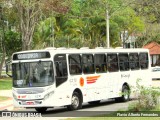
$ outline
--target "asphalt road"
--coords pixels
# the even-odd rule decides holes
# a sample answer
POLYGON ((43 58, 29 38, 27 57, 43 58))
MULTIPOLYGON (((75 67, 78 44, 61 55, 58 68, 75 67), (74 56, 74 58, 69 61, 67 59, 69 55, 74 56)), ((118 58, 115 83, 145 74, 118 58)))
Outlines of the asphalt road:
MULTIPOLYGON (((83 105, 82 109, 75 111, 68 111, 66 107, 62 107, 52 108, 48 109, 47 112, 42 114, 43 117, 62 117, 66 118, 71 117, 85 117, 96 116, 105 114, 109 114, 115 111, 122 110, 127 110, 129 105, 130 104, 134 102, 133 100, 128 102, 121 103, 117 103, 113 100, 109 100, 107 101, 103 101, 100 103, 96 105, 90 105, 86 103, 84 104, 83 105)), ((33 113, 37 112, 33 109, 23 109, 18 111, 25 112, 29 112, 33 113)))

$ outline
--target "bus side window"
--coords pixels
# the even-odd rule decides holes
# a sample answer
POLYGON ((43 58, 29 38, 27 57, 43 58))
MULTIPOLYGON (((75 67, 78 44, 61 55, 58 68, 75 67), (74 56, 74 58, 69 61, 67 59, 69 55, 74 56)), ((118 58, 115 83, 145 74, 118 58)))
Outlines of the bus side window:
POLYGON ((139 60, 141 69, 147 69, 148 67, 149 62, 148 59, 148 54, 146 53, 140 53, 139 56, 139 60))
POLYGON ((126 53, 120 53, 119 56, 119 66, 121 71, 125 71, 129 70, 129 65, 128 54, 126 53))
POLYGON ((69 57, 69 68, 70 74, 74 75, 77 74, 81 74, 82 72, 81 60, 81 56, 78 54, 70 54, 69 57))
POLYGON ((119 70, 118 63, 118 59, 117 54, 113 53, 115 54, 108 54, 107 57, 107 67, 109 72, 115 72, 119 70))
POLYGON ((139 58, 138 53, 130 53, 129 56, 130 69, 132 70, 136 70, 139 69, 139 58))
POLYGON ((85 74, 94 73, 95 71, 94 66, 94 62, 93 55, 91 54, 83 54, 82 57, 82 63, 83 73, 85 74))
POLYGON ((106 56, 105 54, 95 54, 94 57, 95 65, 96 71, 97 73, 106 72, 107 70, 106 56))

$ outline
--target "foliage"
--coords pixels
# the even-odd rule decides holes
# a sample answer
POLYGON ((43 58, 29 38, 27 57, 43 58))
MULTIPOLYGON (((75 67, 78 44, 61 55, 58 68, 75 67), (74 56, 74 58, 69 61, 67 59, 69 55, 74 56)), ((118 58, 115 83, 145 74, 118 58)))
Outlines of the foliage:
POLYGON ((160 16, 160 13, 159 15, 160 10, 158 9, 160 6, 160 1, 158 0, 131 0, 133 1, 133 5, 134 9, 140 16, 144 16, 145 17, 145 21, 151 23, 156 23, 154 22, 160 23, 160 18, 159 20, 160 16))
POLYGON ((85 117, 73 118, 69 118, 69 120, 106 120, 104 119, 111 120, 138 120, 136 119, 141 120, 157 120, 160 118, 158 117, 113 117, 103 116, 101 117, 85 117))
MULTIPOLYGON (((159 32, 158 25, 155 30, 151 27, 153 23, 159 23, 159 9, 160 2, 157 0, 154 2, 151 0, 114 0, 51 0, 38 0, 11 0, 11 2, 7 2, 3 0, 3 6, 10 5, 5 7, 4 18, 9 21, 9 25, 14 26, 16 33, 17 31, 21 35, 22 45, 22 50, 29 49, 40 49, 46 47, 52 47, 50 46, 58 47, 62 46, 67 47, 77 47, 88 46, 92 48, 99 46, 106 46, 106 8, 109 12, 110 20, 110 42, 112 47, 122 46, 122 42, 119 34, 123 31, 128 31, 129 35, 134 35, 139 36, 138 41, 138 46, 140 47, 144 45, 145 43, 155 39, 159 32)), ((159 39, 159 37, 156 38, 159 39)))
POLYGON ((146 44, 152 41, 156 41, 157 42, 159 43, 159 38, 158 38, 155 40, 155 37, 159 35, 160 31, 160 18, 159 20, 160 16, 160 8, 159 10, 160 6, 160 1, 158 0, 132 0, 132 4, 130 5, 136 13, 137 15, 141 17, 141 18, 144 22, 145 26, 145 28, 143 32, 138 38, 137 42, 139 47, 143 47, 146 44))
POLYGON ((19 33, 9 30, 10 31, 6 31, 5 36, 4 40, 5 38, 5 46, 7 50, 6 53, 7 56, 11 56, 14 52, 19 51, 22 49, 21 43, 22 44, 21 42, 19 33), (14 42, 14 46, 13 44, 14 42))
POLYGON ((12 80, 10 78, 6 78, 4 79, 0 79, 0 90, 11 90, 12 88, 12 80))
POLYGON ((32 48, 36 48, 36 49, 48 47, 53 45, 53 40, 52 40, 54 36, 54 30, 56 27, 56 21, 54 17, 49 17, 51 18, 47 18, 44 20, 39 22, 36 27, 35 30, 33 41, 32 48))
POLYGON ((68 12, 69 8, 69 6, 71 3, 71 1, 69 0, 46 0, 48 1, 44 0, 39 1, 42 3, 43 9, 49 11, 53 11, 59 13, 66 14, 64 13, 68 12))
POLYGON ((135 103, 130 105, 129 110, 134 111, 145 111, 149 110, 158 109, 160 106, 160 90, 159 92, 160 88, 158 87, 159 88, 153 87, 146 87, 139 85, 139 83, 140 79, 139 81, 138 79, 136 88, 137 90, 135 91, 139 93, 138 98, 138 102, 135 103))
POLYGON ((45 16, 44 13, 47 17, 48 11, 49 13, 53 11, 61 13, 66 13, 68 11, 68 7, 67 4, 65 4, 64 0, 47 0, 49 1, 41 0, 22 0, 12 0, 13 9, 14 7, 16 10, 17 16, 19 19, 19 25, 21 36, 22 44, 22 48, 23 50, 27 50, 32 49, 31 46, 32 40, 33 42, 33 37, 35 29, 37 23, 41 20, 39 19, 45 16))

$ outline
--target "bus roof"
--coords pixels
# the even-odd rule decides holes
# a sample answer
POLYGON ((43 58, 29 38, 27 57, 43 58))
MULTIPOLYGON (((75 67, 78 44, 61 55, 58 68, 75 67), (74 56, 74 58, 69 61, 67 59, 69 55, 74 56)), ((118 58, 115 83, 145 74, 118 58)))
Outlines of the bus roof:
POLYGON ((116 48, 118 49, 110 48, 110 49, 99 47, 100 48, 91 49, 87 48, 87 47, 79 49, 73 48, 66 48, 62 47, 64 48, 49 48, 38 50, 31 50, 25 51, 15 52, 14 54, 26 53, 41 52, 50 52, 51 54, 54 53, 54 54, 61 53, 92 53, 107 52, 111 52, 109 53, 114 52, 149 52, 149 50, 144 48, 140 48, 128 49, 116 48))
POLYGON ((34 50, 22 51, 14 53, 12 56, 13 61, 26 60, 46 59, 52 59, 55 54, 95 54, 100 53, 98 54, 105 53, 123 53, 127 52, 128 53, 132 53, 137 52, 137 53, 141 52, 145 52, 149 53, 149 50, 147 49, 142 48, 130 49, 112 49, 114 48, 108 49, 104 48, 100 47, 101 48, 90 49, 86 47, 80 48, 82 49, 70 48, 66 48, 62 47, 64 48, 48 48, 40 50, 34 50))

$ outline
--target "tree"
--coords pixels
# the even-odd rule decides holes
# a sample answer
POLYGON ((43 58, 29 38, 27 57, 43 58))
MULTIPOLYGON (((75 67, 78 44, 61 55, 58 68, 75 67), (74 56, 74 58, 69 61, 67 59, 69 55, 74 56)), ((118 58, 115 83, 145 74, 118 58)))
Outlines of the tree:
POLYGON ((137 41, 139 47, 142 47, 149 42, 154 41, 159 42, 159 36, 158 38, 160 31, 160 8, 159 10, 160 6, 160 1, 158 0, 131 0, 132 2, 132 4, 130 4, 130 7, 134 9, 137 15, 141 17, 141 19, 143 19, 145 26, 145 28, 143 32, 138 38, 137 41))
POLYGON ((4 1, 0 1, 1 2, 0 7, 0 29, 1 27, 0 32, 0 52, 1 56, 0 54, 1 57, 0 62, 1 60, 0 65, 0 78, 1 76, 2 68, 5 61, 6 54, 5 41, 5 25, 4 20, 5 22, 4 11, 4 1))
POLYGON ((16 8, 17 16, 19 16, 19 23, 21 36, 22 42, 22 50, 26 50, 30 49, 30 44, 31 44, 34 31, 36 23, 38 20, 39 16, 41 12, 39 11, 41 11, 40 6, 40 1, 38 0, 12 0, 13 7, 15 7, 16 8))
POLYGON ((123 36, 127 30, 128 33, 127 38, 126 37, 124 41, 123 39, 123 46, 124 44, 130 35, 133 34, 139 33, 143 31, 144 29, 144 23, 140 18, 140 17, 136 15, 135 11, 129 7, 125 8, 127 9, 121 10, 120 14, 119 12, 117 17, 117 15, 113 17, 113 21, 117 23, 119 27, 120 32, 123 32, 123 36))
POLYGON ((53 17, 48 17, 50 18, 46 18, 45 20, 39 22, 36 27, 35 32, 33 39, 33 45, 32 47, 37 49, 41 48, 55 46, 53 45, 54 43, 53 39, 54 35, 54 32, 57 27, 56 23, 56 19, 53 17))
POLYGON ((1 56, 0 61, 0 77, 1 75, 2 67, 4 64, 6 58, 10 58, 10 56, 11 56, 13 52, 18 51, 22 48, 20 47, 21 45, 19 32, 18 34, 14 28, 13 30, 13 25, 15 25, 15 17, 12 13, 12 6, 9 1, 1 0, 0 3, 0 9, 1 7, 0 12, 0 52, 1 56), (14 42, 14 46, 13 44, 14 42))
POLYGON ((14 31, 9 30, 5 32, 5 39, 4 37, 5 41, 5 48, 7 49, 6 52, 6 57, 7 55, 9 60, 11 55, 12 57, 12 54, 16 51, 20 51, 22 48, 21 43, 22 45, 20 38, 20 34, 19 33, 14 31), (14 46, 13 44, 14 42, 14 46))
MULTIPOLYGON (((69 13, 67 16, 70 16, 67 18, 71 19, 75 19, 76 22, 77 20, 77 25, 79 26, 75 27, 75 31, 79 31, 77 35, 81 42, 79 43, 82 43, 82 46, 88 46, 92 48, 97 47, 95 46, 99 46, 104 43, 102 39, 105 34, 104 33, 105 20, 104 16, 100 16, 103 14, 101 14, 102 10, 100 6, 103 5, 101 1, 99 0, 95 1, 91 0, 86 1, 84 0, 75 0, 69 13)), ((73 30, 73 27, 72 28, 73 30)))
POLYGON ((138 15, 145 17, 145 21, 149 23, 160 23, 160 8, 159 10, 160 6, 160 1, 158 0, 132 0, 132 6, 130 7, 133 7, 135 11, 136 11, 138 15))
POLYGON ((31 43, 33 39, 33 36, 36 24, 37 24, 40 19, 40 15, 41 16, 43 12, 47 13, 46 10, 51 11, 59 12, 63 13, 67 12, 68 8, 68 7, 65 6, 67 5, 63 3, 67 3, 63 1, 65 0, 47 0, 49 1, 43 0, 12 0, 13 7, 14 6, 17 10, 17 16, 19 16, 19 23, 21 35, 22 43, 22 50, 26 50, 31 49, 31 43))

